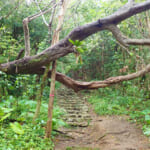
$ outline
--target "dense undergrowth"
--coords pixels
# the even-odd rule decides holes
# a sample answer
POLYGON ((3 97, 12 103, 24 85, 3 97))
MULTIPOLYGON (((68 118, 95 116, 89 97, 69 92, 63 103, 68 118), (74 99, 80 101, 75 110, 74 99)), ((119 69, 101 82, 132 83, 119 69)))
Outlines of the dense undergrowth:
POLYGON ((139 89, 137 86, 130 84, 132 85, 128 85, 124 90, 123 87, 114 88, 110 88, 100 89, 91 94, 90 93, 90 98, 88 100, 94 107, 95 112, 100 115, 128 115, 131 121, 141 124, 142 124, 143 133, 148 136, 150 137, 150 100, 146 94, 142 94, 144 93, 143 89, 139 89))
MULTIPOLYGON (((8 99, 3 99, 3 102, 0 103, 0 149, 3 150, 33 150, 47 150, 52 150, 54 146, 53 142, 49 139, 45 139, 45 129, 47 117, 47 112, 48 106, 46 102, 43 102, 41 106, 41 111, 40 115, 34 124, 32 122, 33 117, 35 110, 36 105, 36 101, 31 100, 27 99, 29 97, 25 97, 21 99, 17 99, 12 96, 10 96, 6 98, 8 99)), ((62 111, 59 107, 55 106, 53 112, 53 138, 56 133, 54 130, 61 126, 65 125, 65 123, 60 119, 63 114, 63 109, 62 111)))

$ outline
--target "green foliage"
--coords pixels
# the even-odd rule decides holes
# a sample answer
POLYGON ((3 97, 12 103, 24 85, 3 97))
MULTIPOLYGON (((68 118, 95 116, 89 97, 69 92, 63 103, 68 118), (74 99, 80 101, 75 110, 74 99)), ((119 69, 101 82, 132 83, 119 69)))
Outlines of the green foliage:
MULTIPOLYGON (((22 125, 23 131, 24 129, 24 134, 21 134, 16 133, 16 128, 14 133, 10 127, 4 128, 0 131, 0 149, 3 150, 9 149, 12 150, 16 149, 16 150, 21 148, 23 150, 31 149, 36 150, 45 150, 45 149, 49 150, 53 150, 54 145, 53 145, 52 141, 48 139, 44 139, 44 135, 45 133, 44 129, 37 125, 27 124, 29 125, 22 125)), ((21 126, 20 124, 19 126, 21 126)), ((20 131, 18 132, 20 133, 20 131)))
POLYGON ((4 27, 0 27, 0 55, 1 53, 0 59, 0 63, 4 63, 5 62, 14 60, 17 56, 18 51, 20 50, 22 46, 19 44, 21 43, 17 42, 19 41, 13 38, 11 32, 6 28, 8 27, 2 26, 4 27))
POLYGON ((145 95, 142 95, 143 91, 138 89, 137 87, 133 88, 133 85, 128 85, 124 94, 124 96, 119 89, 114 90, 110 88, 106 88, 105 90, 101 89, 95 94, 91 95, 90 99, 89 97, 89 102, 93 105, 96 113, 100 115, 129 115, 133 122, 135 122, 143 124, 143 130, 144 134, 150 136, 150 112, 149 108, 150 106, 150 100, 145 100, 145 95), (136 93, 136 95, 133 94, 136 93))
POLYGON ((143 128, 144 134, 148 136, 150 136, 150 126, 144 125, 143 128))
POLYGON ((21 125, 17 122, 13 123, 10 123, 10 126, 13 131, 17 134, 21 134, 19 135, 24 134, 24 130, 23 130, 21 125))
POLYGON ((3 125, 3 121, 5 121, 9 116, 10 118, 11 112, 12 110, 13 112, 13 109, 1 107, 0 110, 0 130, 1 130, 3 125))
MULTIPOLYGON (((8 96, 6 100, 2 103, 0 103, 0 116, 1 124, 3 120, 3 125, 0 129, 0 141, 1 141, 0 145, 0 149, 19 149, 20 146, 23 149, 40 149, 38 150, 50 149, 52 150, 54 145, 53 145, 52 141, 48 140, 49 139, 44 139, 45 133, 45 128, 47 120, 47 111, 48 107, 47 103, 43 102, 41 108, 41 112, 39 118, 37 118, 36 123, 37 124, 32 124, 32 121, 34 114, 36 106, 36 101, 31 100, 27 99, 27 97, 24 99, 18 99, 18 100, 12 96, 8 96)), ((62 119, 61 120, 63 113, 64 115, 64 111, 58 107, 54 107, 53 114, 53 132, 52 131, 53 137, 56 133, 54 129, 58 129, 58 127, 66 125, 62 119)))
POLYGON ((73 41, 74 40, 69 39, 69 42, 73 44, 75 47, 77 51, 77 52, 82 53, 84 53, 87 49, 84 48, 84 49, 80 46, 84 44, 84 41, 81 41, 77 40, 73 41))

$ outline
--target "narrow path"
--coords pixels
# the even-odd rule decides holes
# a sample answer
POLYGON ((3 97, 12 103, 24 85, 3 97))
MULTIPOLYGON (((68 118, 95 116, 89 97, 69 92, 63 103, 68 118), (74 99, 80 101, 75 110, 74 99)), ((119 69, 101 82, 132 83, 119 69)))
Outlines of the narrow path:
POLYGON ((88 126, 88 122, 91 120, 88 107, 87 102, 78 95, 73 91, 70 89, 62 88, 57 91, 57 93, 58 105, 66 111, 66 115, 64 116, 64 120, 70 125, 75 127, 77 126, 84 127, 88 126))
POLYGON ((55 140, 55 150, 150 150, 150 143, 147 138, 143 135, 141 130, 138 126, 127 121, 127 117, 119 116, 99 116, 95 114, 92 110, 92 109, 89 110, 91 107, 84 99, 73 92, 73 91, 65 89, 61 89, 58 93, 59 105, 63 107, 66 111, 67 113, 65 118, 64 118, 69 124, 73 126, 72 128, 63 128, 59 129, 61 130, 63 134, 60 134, 55 140))

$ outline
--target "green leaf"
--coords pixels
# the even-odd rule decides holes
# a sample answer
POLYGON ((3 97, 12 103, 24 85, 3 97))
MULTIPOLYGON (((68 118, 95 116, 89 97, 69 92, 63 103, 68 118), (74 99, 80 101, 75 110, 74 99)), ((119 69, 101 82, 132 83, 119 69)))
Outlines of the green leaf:
POLYGON ((65 126, 67 124, 62 120, 58 120, 58 125, 61 126, 65 126))
POLYGON ((10 113, 7 114, 0 119, 0 123, 1 122, 7 118, 12 114, 10 113))
POLYGON ((150 123, 150 115, 145 115, 145 120, 149 125, 150 123))
POLYGON ((76 50, 80 53, 84 53, 84 50, 82 48, 78 47, 76 50))
POLYGON ((5 112, 3 113, 9 113, 15 109, 9 108, 2 107, 4 108, 1 109, 5 112))
POLYGON ((146 109, 142 111, 142 115, 143 113, 145 115, 150 114, 150 110, 148 109, 146 109))
POLYGON ((145 128, 144 134, 148 136, 150 135, 150 128, 145 128))
POLYGON ((5 114, 3 109, 1 107, 0 109, 0 116, 3 116, 5 114))
POLYGON ((73 40, 69 39, 69 42, 73 44, 74 46, 75 44, 75 42, 73 40))
POLYGON ((0 63, 3 63, 7 61, 7 58, 6 58, 2 56, 0 56, 0 63))
POLYGON ((20 134, 24 134, 24 130, 23 130, 21 125, 17 122, 13 123, 10 123, 10 126, 12 130, 16 133, 22 135, 20 134))
POLYGON ((131 52, 130 51, 130 56, 133 56, 135 54, 131 52))
POLYGON ((79 40, 75 40, 75 44, 76 46, 80 46, 80 41, 79 40))

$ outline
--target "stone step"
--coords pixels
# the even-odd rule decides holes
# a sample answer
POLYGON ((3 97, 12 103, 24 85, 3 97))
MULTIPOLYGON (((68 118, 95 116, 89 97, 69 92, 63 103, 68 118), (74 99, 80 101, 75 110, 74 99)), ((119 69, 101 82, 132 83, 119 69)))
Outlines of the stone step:
POLYGON ((88 113, 88 109, 80 108, 73 108, 69 107, 67 108, 63 108, 66 112, 71 113, 88 113))
POLYGON ((64 88, 62 89, 57 90, 57 93, 58 105, 64 109, 66 113, 64 117, 63 115, 63 120, 65 120, 69 125, 74 126, 87 126, 89 121, 90 119, 91 121, 91 117, 88 112, 89 112, 88 106, 86 105, 85 100, 80 97, 73 91, 69 89, 64 88))
POLYGON ((74 108, 70 107, 66 108, 68 107, 65 108, 63 107, 66 111, 69 110, 80 111, 82 109, 78 108, 74 108))
POLYGON ((86 114, 68 114, 70 113, 67 114, 63 117, 67 118, 65 117, 71 117, 71 118, 75 117, 84 118, 90 118, 90 115, 86 114))
POLYGON ((69 118, 64 120, 67 122, 78 122, 79 123, 85 121, 84 119, 80 118, 69 118))
POLYGON ((78 123, 82 122, 87 121, 87 122, 91 120, 92 119, 79 118, 64 118, 63 120, 66 122, 80 122, 78 123))
POLYGON ((73 110, 69 109, 71 110, 66 110, 67 113, 72 114, 87 114, 88 112, 88 110, 73 110))
POLYGON ((59 104, 69 104, 67 103, 72 104, 84 104, 84 102, 78 101, 68 101, 64 100, 66 101, 58 101, 59 104))
POLYGON ((60 102, 57 104, 62 105, 67 105, 80 106, 84 106, 86 104, 82 103, 78 103, 68 102, 60 102))
POLYGON ((58 102, 71 102, 80 103, 84 103, 84 101, 77 100, 69 98, 69 100, 67 99, 61 100, 63 99, 58 99, 58 102))
POLYGON ((69 103, 58 103, 58 105, 60 105, 64 106, 62 105, 67 106, 74 106, 72 107, 80 106, 84 107, 86 105, 82 103, 71 103, 67 102, 69 103))
POLYGON ((69 126, 75 126, 86 127, 90 124, 87 122, 67 122, 67 124, 71 125, 69 126))
POLYGON ((60 105, 58 106, 68 109, 80 110, 79 109, 81 110, 86 109, 88 109, 83 107, 85 106, 78 106, 66 105, 60 105))
POLYGON ((73 109, 67 109, 63 108, 66 113, 73 114, 88 114, 89 111, 87 110, 83 110, 79 109, 81 110, 73 109))

